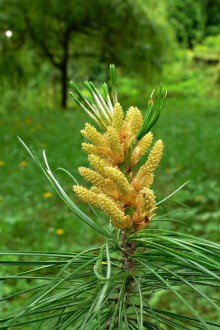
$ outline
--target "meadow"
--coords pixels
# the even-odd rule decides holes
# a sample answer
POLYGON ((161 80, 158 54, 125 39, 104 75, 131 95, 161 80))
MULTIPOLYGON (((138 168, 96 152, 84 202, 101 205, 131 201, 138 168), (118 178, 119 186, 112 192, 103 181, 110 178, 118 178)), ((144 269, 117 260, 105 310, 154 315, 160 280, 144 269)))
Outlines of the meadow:
MULTIPOLYGON (((1 139, 0 170, 1 180, 0 203, 1 225, 1 250, 45 250, 49 251, 60 250, 64 251, 87 245, 97 243, 98 238, 81 224, 55 193, 40 171, 35 165, 19 141, 17 135, 42 159, 42 149, 45 149, 52 169, 64 168, 70 172, 79 182, 83 180, 79 175, 77 168, 86 164, 86 157, 81 148, 82 137, 80 131, 89 118, 71 102, 68 111, 62 111, 58 108, 39 110, 35 107, 33 99, 32 105, 21 108, 11 109, 10 116, 6 113, 2 113, 0 123, 1 139)), ((180 211, 165 222, 155 222, 155 226, 179 229, 189 231, 212 240, 218 240, 219 196, 219 112, 219 102, 218 87, 213 81, 214 68, 194 65, 190 61, 184 73, 179 64, 173 67, 168 66, 163 77, 164 85, 169 91, 164 110, 157 126, 153 131, 155 138, 162 138, 165 144, 165 151, 154 185, 158 200, 163 199, 187 181, 190 182, 166 203, 166 209, 160 212, 180 211)), ((146 108, 147 93, 143 96, 136 91, 135 95, 127 98, 122 93, 121 102, 124 106, 137 105, 144 112, 146 108)), ((75 199, 72 187, 74 183, 66 173, 56 170, 57 176, 71 197, 75 199)), ((88 214, 92 212, 87 208, 88 214)))
MULTIPOLYGON (((86 156, 81 149, 82 137, 80 131, 89 118, 69 100, 69 111, 63 111, 58 107, 44 106, 38 108, 39 102, 30 90, 26 95, 31 101, 26 104, 25 100, 7 110, 1 105, 0 131, 1 135, 0 173, 1 181, 0 191, 1 237, 1 251, 42 251, 72 253, 102 243, 104 239, 77 219, 56 193, 42 173, 36 166, 18 139, 18 135, 43 162, 42 149, 46 150, 49 163, 56 176, 71 198, 79 204, 87 214, 96 219, 90 208, 77 200, 72 189, 75 180, 59 169, 64 167, 79 182, 84 182, 78 173, 78 167, 87 164, 86 156)), ((162 78, 164 87, 168 89, 168 95, 163 112, 157 126, 153 130, 155 139, 161 138, 165 144, 165 152, 157 172, 154 188, 158 201, 169 195, 185 182, 189 181, 183 188, 170 198, 158 212, 158 216, 151 222, 151 228, 170 229, 206 238, 213 241, 219 241, 219 182, 219 92, 216 80, 217 68, 213 66, 199 65, 188 59, 187 54, 182 62, 178 61, 173 65, 167 64, 162 78), (167 216, 160 219, 160 215, 166 212, 167 216)), ((123 84, 118 86, 119 99, 124 106, 136 105, 145 113, 151 86, 148 86, 146 93, 140 92, 135 86, 135 81, 123 80, 123 84), (134 93, 128 93, 133 87, 134 93)), ((12 280, 2 287, 2 294, 10 294, 19 289, 23 289, 24 282, 16 282, 12 280)), ((210 313, 210 318, 216 321, 216 316, 205 307, 203 312, 210 313)), ((155 294, 155 299, 161 299, 161 304, 166 303, 166 296, 159 298, 155 294)), ((9 308, 8 303, 4 303, 2 308, 3 312, 9 308)), ((8 269, 4 267, 3 274, 7 273, 8 269)), ((172 309, 177 308, 170 302, 172 309)), ((18 259, 23 260, 22 254, 18 259)))
MULTIPOLYGON (((0 329, 32 330, 36 329, 125 330, 155 329, 162 330, 206 330, 220 329, 219 311, 220 275, 219 219, 220 215, 219 175, 220 63, 220 0, 205 1, 195 0, 144 0, 66 1, 50 0, 26 1, 0 0, 0 9, 0 238, 0 329), (106 149, 110 167, 92 155, 95 179, 90 191, 78 186, 87 187, 88 183, 79 175, 78 167, 88 165, 88 158, 81 148, 84 138, 80 132, 89 118, 71 99, 69 80, 73 80, 85 96, 93 99, 99 110, 100 106, 94 85, 101 90, 104 80, 113 91, 118 90, 118 99, 125 111, 131 106, 137 106, 144 114, 156 101, 162 84, 163 90, 168 92, 164 108, 156 125, 152 127, 151 119, 158 114, 158 107, 153 107, 152 117, 147 115, 140 132, 135 132, 136 119, 141 117, 138 111, 125 122, 119 138, 117 131, 121 123, 105 121, 110 148, 106 149), (155 141, 162 138, 165 148, 160 162, 163 145, 160 140, 133 168, 135 160, 129 157, 133 147, 138 154, 139 144, 134 140, 126 146, 121 140, 136 134, 138 139, 152 129, 155 141), (56 178, 64 190, 59 188, 48 170, 44 172, 34 156, 43 164, 46 158, 56 178), (131 183, 132 174, 147 160, 147 165, 131 183), (156 168, 155 179, 151 190, 149 181, 156 168), (116 90, 114 66, 109 63, 116 64, 116 90), (154 89, 154 98, 148 101, 154 89), (151 216, 156 208, 156 216, 151 216)), ((73 91, 81 98, 80 93, 73 83, 73 91)), ((106 84, 101 93, 108 94, 106 84)), ((116 103, 114 91, 111 100, 116 103)), ((120 117, 120 107, 115 110, 120 117)))

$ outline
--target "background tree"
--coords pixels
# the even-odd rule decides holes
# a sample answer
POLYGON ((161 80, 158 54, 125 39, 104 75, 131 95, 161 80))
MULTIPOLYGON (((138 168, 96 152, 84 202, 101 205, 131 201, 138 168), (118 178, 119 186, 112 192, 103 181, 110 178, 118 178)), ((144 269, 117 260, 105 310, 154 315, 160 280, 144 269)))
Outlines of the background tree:
MULTIPOLYGON (((16 0, 2 0, 0 8, 3 14, 2 19, 5 28, 14 30, 13 44, 9 46, 18 53, 24 47, 33 49, 38 57, 38 71, 46 59, 54 69, 58 72, 61 89, 61 104, 64 109, 67 105, 67 83, 75 68, 86 63, 86 71, 92 73, 95 69, 95 75, 103 69, 103 65, 107 66, 112 62, 123 67, 133 69, 137 72, 144 74, 146 81, 146 76, 149 71, 153 72, 161 68, 162 60, 165 52, 166 34, 160 23, 156 23, 151 14, 152 3, 147 7, 144 1, 133 2, 129 0, 122 1, 117 0, 107 1, 81 0, 64 1, 54 0, 40 0, 31 2, 27 0, 20 1, 16 0)), ((160 0, 157 6, 163 4, 160 0)))
POLYGON ((170 22, 174 29, 178 42, 189 48, 193 48, 194 44, 202 40, 205 32, 205 21, 204 4, 199 0, 192 1, 190 0, 183 1, 179 0, 174 0, 176 1, 171 0, 169 3, 169 16, 170 22))
POLYGON ((203 0, 205 1, 197 0, 187 0, 183 1, 179 0, 169 0, 169 19, 175 33, 178 42, 189 48, 193 48, 195 44, 202 41, 204 37, 211 35, 215 35, 219 34, 220 28, 220 0, 203 0))
POLYGON ((205 21, 206 31, 206 35, 214 35, 219 34, 220 28, 220 0, 206 0, 204 1, 205 15, 205 21))

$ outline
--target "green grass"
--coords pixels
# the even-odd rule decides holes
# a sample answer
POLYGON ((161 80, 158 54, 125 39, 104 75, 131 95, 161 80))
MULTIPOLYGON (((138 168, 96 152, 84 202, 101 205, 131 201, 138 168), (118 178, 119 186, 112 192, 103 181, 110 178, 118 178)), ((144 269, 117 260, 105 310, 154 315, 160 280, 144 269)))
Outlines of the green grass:
MULTIPOLYGON (((77 167, 87 164, 86 158, 80 147, 82 139, 80 132, 87 118, 80 110, 72 110, 64 113, 58 109, 53 111, 38 113, 11 112, 10 116, 2 115, 0 123, 1 141, 0 169, 1 183, 0 191, 1 237, 1 250, 46 250, 53 251, 58 249, 65 250, 73 249, 79 246, 87 246, 88 242, 95 244, 98 238, 81 224, 55 193, 53 189, 33 162, 16 137, 21 137, 30 148, 40 157, 42 149, 46 148, 48 159, 53 170, 59 167, 65 168, 79 180, 83 180, 78 176, 77 167), (56 234, 56 229, 64 229, 64 234, 60 235, 56 234), (51 197, 45 198, 43 193, 52 192, 51 197)), ((192 225, 198 234, 213 240, 217 239, 217 224, 219 213, 218 207, 219 201, 218 191, 219 181, 218 172, 219 168, 218 149, 218 131, 219 107, 217 98, 206 99, 202 97, 176 96, 171 93, 166 102, 165 109, 154 132, 155 138, 163 138, 165 145, 165 150, 162 162, 158 170, 154 186, 159 200, 167 196, 186 181, 191 180, 187 186, 171 199, 175 202, 188 205, 190 209, 175 215, 175 219, 192 225)), ((58 177, 71 197, 75 199, 72 189, 73 182, 66 174, 57 172, 58 177)), ((172 229, 181 226, 174 223, 154 223, 158 226, 165 226, 172 229)), ((167 206, 168 210, 179 207, 168 201, 167 206)), ((87 208, 88 214, 92 212, 87 208)))
MULTIPOLYGON (((89 243, 96 244, 99 239, 94 233, 79 222, 56 194, 46 179, 35 165, 16 137, 20 136, 24 141, 38 156, 42 158, 42 149, 46 149, 50 165, 53 170, 59 167, 65 168, 80 181, 77 168, 87 164, 86 156, 81 149, 82 138, 80 131, 88 119, 84 113, 78 109, 73 109, 73 103, 70 103, 71 110, 64 112, 59 109, 53 109, 47 100, 45 110, 36 97, 37 93, 30 90, 23 102, 24 91, 18 95, 19 102, 16 110, 2 103, 1 107, 0 132, 1 151, 0 156, 0 171, 1 183, 0 190, 1 238, 1 250, 44 250, 53 251, 58 249, 66 251, 82 246, 87 247, 89 243), (57 229, 63 229, 63 235, 57 235, 57 229), (48 199, 43 196, 48 192, 53 193, 48 199), (30 102, 31 94, 36 102, 30 102)), ((218 240, 217 228, 219 215, 219 196, 218 192, 219 182, 219 117, 218 86, 214 79, 216 67, 197 66, 193 61, 191 53, 177 54, 177 61, 172 65, 167 65, 163 79, 164 83, 168 90, 168 95, 162 115, 153 131, 155 138, 163 138, 165 145, 165 152, 155 180, 154 188, 160 201, 185 182, 190 180, 189 184, 165 204, 168 211, 181 208, 183 204, 189 208, 172 216, 175 220, 182 221, 187 225, 184 229, 190 231, 189 224, 193 227, 196 233, 212 240, 218 240)), ((143 112, 147 109, 146 97, 151 93, 148 85, 147 92, 139 94, 135 87, 136 81, 121 79, 122 87, 118 87, 119 99, 124 106, 135 105, 140 107, 143 112), (125 92, 131 89, 134 93, 129 93, 127 100, 125 92)), ((75 198, 72 189, 73 182, 66 174, 56 171, 58 177, 71 197, 75 198)), ((155 222, 155 226, 176 229, 180 229, 181 225, 174 222, 155 222)), ((84 209, 91 215, 91 210, 83 205, 84 209)), ((7 101, 7 92, 2 101, 7 101)), ((42 94, 42 104, 44 99, 42 94)))
MULTIPOLYGON (((103 242, 103 238, 76 218, 56 193, 16 137, 21 137, 28 146, 42 159, 42 149, 46 149, 49 162, 52 170, 62 167, 67 169, 79 182, 83 180, 78 174, 77 167, 87 165, 86 155, 81 150, 82 137, 80 132, 88 118, 80 110, 74 109, 64 112, 59 109, 48 110, 38 110, 35 105, 23 108, 20 104, 17 110, 11 110, 10 114, 5 111, 1 114, 0 125, 0 176, 1 180, 0 191, 0 209, 1 219, 0 228, 1 240, 0 247, 1 251, 55 251, 71 253, 93 246, 99 245, 103 242)), ((155 139, 162 138, 165 144, 165 149, 162 161, 156 173, 156 179, 153 187, 159 201, 170 194, 186 181, 191 180, 182 190, 165 203, 165 208, 159 208, 158 215, 164 212, 174 212, 164 220, 156 219, 152 221, 151 228, 176 230, 203 237, 215 241, 219 241, 219 186, 220 182, 219 173, 219 111, 218 86, 213 80, 214 68, 194 67, 190 61, 185 71, 180 63, 166 69, 167 74, 163 80, 169 92, 165 107, 160 119, 153 131, 155 139), (204 74, 207 80, 201 80, 204 74)), ((64 188, 72 198, 76 200, 72 188, 74 183, 71 178, 61 171, 55 171, 57 177, 64 188)), ((143 112, 147 109, 146 94, 141 101, 137 90, 133 96, 129 95, 129 103, 122 91, 121 99, 127 107, 130 103, 131 98, 133 105, 139 105, 143 112)), ((31 284, 25 282, 12 280, 0 290, 4 294, 10 294, 31 284)), ((153 296, 163 304, 168 304, 166 296, 163 292, 161 296, 153 296)), ((92 211, 85 205, 79 204, 83 209, 94 218, 92 211)), ((2 272, 16 272, 15 268, 8 270, 6 266, 2 272)), ((175 312, 175 307, 170 300, 169 305, 170 309, 175 312)), ((2 311, 8 310, 10 304, 5 303, 2 311)), ((128 87, 132 86, 131 81, 127 81, 128 87)), ((122 89, 126 91, 126 80, 122 89)), ((205 305, 202 312, 207 313, 205 305)), ((215 320, 216 314, 210 317, 215 320)), ((21 304, 19 299, 15 304, 21 304)))
MULTIPOLYGON (((80 146, 81 138, 79 128, 84 126, 81 114, 72 112, 65 114, 60 111, 53 111, 55 112, 40 115, 36 114, 29 116, 23 113, 12 113, 10 117, 4 116, 1 120, 1 144, 3 147, 1 151, 1 161, 4 162, 0 168, 2 181, 1 190, 1 200, 0 205, 2 218, 1 225, 1 231, 4 238, 1 242, 1 249, 8 250, 15 250, 19 249, 32 250, 48 250, 53 251, 57 249, 67 249, 70 245, 75 246, 82 245, 86 240, 80 235, 84 233, 84 229, 73 216, 71 212, 63 203, 53 190, 53 189, 33 162, 16 137, 19 136, 41 157, 42 148, 46 148, 49 160, 52 168, 64 167, 72 173, 77 175, 77 167, 85 161, 80 150, 80 146), (64 235, 57 235, 55 231, 60 228, 64 230, 64 235), (52 192, 51 197, 44 198, 46 192, 52 192)), ((66 188, 73 197, 72 187, 73 183, 69 180, 66 188)), ((65 186, 66 176, 62 174, 64 184, 65 186)))

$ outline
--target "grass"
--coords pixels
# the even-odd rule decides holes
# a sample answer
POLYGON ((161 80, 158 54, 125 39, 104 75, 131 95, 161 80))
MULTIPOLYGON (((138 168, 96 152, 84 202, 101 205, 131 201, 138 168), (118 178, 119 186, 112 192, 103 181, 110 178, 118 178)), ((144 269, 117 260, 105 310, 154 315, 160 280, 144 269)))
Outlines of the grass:
MULTIPOLYGON (((29 156, 16 137, 21 137, 28 146, 42 159, 42 149, 47 149, 47 155, 52 171, 61 166, 68 170, 78 181, 82 180, 78 174, 77 168, 87 164, 86 156, 81 150, 80 146, 82 139, 80 132, 87 118, 82 112, 76 109, 65 112, 58 109, 38 111, 34 105, 28 111, 20 106, 17 110, 11 110, 10 115, 3 111, 0 121, 0 142, 1 146, 0 161, 0 209, 1 219, 0 228, 1 240, 0 247, 1 251, 56 251, 70 253, 103 243, 103 239, 76 218, 56 194, 53 189, 29 156)), ((193 68, 190 61, 187 72, 180 64, 166 70, 169 74, 164 79, 164 83, 169 92, 164 111, 156 127, 153 131, 155 139, 162 138, 165 144, 164 156, 157 172, 154 188, 159 201, 164 198, 185 182, 191 180, 187 185, 166 203, 165 212, 174 212, 164 220, 157 219, 152 222, 151 228, 176 230, 218 241, 219 197, 218 189, 220 181, 219 174, 219 135, 218 131, 219 107, 217 88, 212 82, 213 68, 206 68, 206 82, 202 81, 203 86, 198 86, 204 72, 204 68, 198 67, 193 68)), ((70 196, 75 199, 72 189, 73 180, 61 171, 56 171, 58 178, 70 196)), ((26 284, 13 280, 2 288, 2 294, 9 294, 26 284)), ((139 106, 144 111, 146 106, 137 93, 132 96, 132 103, 139 106)), ((166 304, 166 294, 153 298, 160 300, 162 304, 166 304)), ((80 205, 88 214, 92 215, 91 209, 84 205, 80 205)), ((125 96, 122 94, 122 103, 128 106, 125 96)), ((175 308, 170 300, 170 309, 175 312, 175 308)), ((158 214, 164 213, 164 209, 159 209, 158 214)), ((3 310, 8 309, 8 305, 4 304, 3 310)), ((204 313, 208 312, 204 306, 204 313)))
MULTIPOLYGON (((46 250, 67 249, 87 245, 87 239, 92 243, 96 243, 97 237, 87 231, 82 224, 79 224, 70 211, 59 198, 34 164, 27 153, 19 142, 17 136, 21 137, 29 147, 41 157, 41 150, 46 149, 51 168, 64 167, 79 180, 83 180, 78 175, 77 168, 86 164, 87 160, 80 148, 82 138, 80 132, 87 118, 80 110, 62 112, 58 109, 48 112, 39 113, 35 112, 30 113, 12 111, 9 117, 7 114, 1 116, 0 127, 1 137, 0 174, 2 179, 0 191, 1 238, 1 250, 15 250, 19 249, 32 250, 46 250)), ((165 109, 154 132, 155 138, 163 138, 165 145, 165 153, 157 175, 154 187, 160 200, 185 182, 190 180, 189 184, 172 199, 175 203, 186 204, 190 209, 175 217, 191 224, 198 233, 212 240, 217 240, 217 221, 219 213, 217 206, 219 202, 218 191, 219 180, 218 175, 219 166, 218 153, 218 129, 219 107, 217 98, 208 99, 185 96, 176 96, 171 93, 166 102, 165 109)), ((59 178, 66 189, 73 198, 72 186, 73 182, 66 174, 57 172, 59 178)), ((167 222, 165 226, 176 228, 176 224, 167 222)), ((173 209, 173 203, 169 202, 166 207, 173 209)), ((158 226, 164 226, 158 222, 158 226)))
MULTIPOLYGON (((84 241, 79 233, 85 229, 78 226, 76 222, 72 221, 72 215, 55 193, 50 185, 44 178, 18 140, 16 136, 19 136, 40 155, 42 148, 47 150, 52 168, 61 166, 66 168, 75 175, 77 172, 77 167, 83 162, 83 158, 80 154, 80 131, 76 132, 79 122, 75 112, 63 114, 59 111, 54 111, 53 113, 31 116, 31 118, 24 114, 13 113, 9 119, 6 115, 1 121, 1 145, 3 145, 1 157, 2 165, 0 169, 4 181, 1 187, 1 214, 3 214, 1 231, 6 239, 1 242, 1 249, 12 250, 16 250, 17 248, 39 250, 44 249, 52 251, 64 243, 64 249, 70 244, 77 245, 81 245, 84 241), (57 235, 56 229, 64 229, 63 235, 57 235)), ((69 182, 69 191, 71 192, 71 182, 69 182)), ((83 126, 83 120, 81 120, 81 126, 83 126)))

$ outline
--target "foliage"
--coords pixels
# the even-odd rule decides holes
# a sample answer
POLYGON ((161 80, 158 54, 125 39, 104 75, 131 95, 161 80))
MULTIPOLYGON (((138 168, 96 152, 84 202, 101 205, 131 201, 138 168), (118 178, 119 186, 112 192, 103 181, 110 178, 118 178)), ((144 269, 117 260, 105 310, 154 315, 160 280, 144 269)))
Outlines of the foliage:
MULTIPOLYGON (((209 311, 214 310, 219 311, 219 299, 215 296, 219 289, 220 282, 219 245, 198 237, 173 231, 152 228, 143 230, 130 234, 125 231, 117 230, 111 226, 98 225, 97 213, 93 214, 89 217, 70 199, 58 182, 50 168, 44 152, 44 166, 42 166, 35 154, 28 150, 32 157, 53 185, 55 189, 78 218, 86 223, 105 238, 105 243, 99 248, 94 248, 77 254, 20 252, 16 253, 2 253, 2 266, 19 266, 18 274, 4 274, 2 280, 7 281, 28 279, 32 282, 30 286, 18 293, 9 295, 2 300, 12 299, 16 301, 21 296, 29 297, 25 305, 4 315, 1 320, 1 328, 31 326, 37 324, 38 328, 67 329, 71 326, 77 329, 157 329, 161 330, 176 329, 212 329, 220 326, 209 311), (175 310, 162 306, 163 294, 171 301, 176 303, 175 310), (21 260, 14 260, 21 255, 21 260)), ((162 221, 168 219, 166 214, 154 219, 162 221)), ((160 201, 156 205, 163 205, 165 201, 160 201)))
MULTIPOLYGON (((152 80, 152 75, 161 68, 161 63, 166 53, 168 36, 165 32, 165 23, 154 19, 151 14, 151 6, 144 5, 142 1, 132 2, 128 0, 121 2, 117 0, 103 2, 91 0, 82 1, 65 1, 51 0, 47 3, 43 0, 32 2, 25 0, 17 6, 15 1, 2 0, 0 6, 2 13, 1 27, 3 31, 9 29, 14 32, 11 42, 7 42, 1 51, 3 57, 10 50, 14 54, 12 63, 15 70, 18 56, 25 48, 25 58, 33 55, 32 48, 36 52, 35 59, 37 70, 41 69, 44 61, 48 61, 55 73, 59 82, 62 97, 61 104, 66 108, 67 84, 70 76, 74 76, 77 68, 87 63, 86 71, 81 74, 99 77, 102 72, 107 73, 106 67, 112 62, 129 69, 130 72, 138 72, 148 80, 152 80)), ((160 0, 158 7, 163 3, 160 0)))
POLYGON ((197 43, 201 42, 206 37, 211 35, 215 35, 219 34, 220 22, 220 13, 219 15, 220 1, 218 0, 203 0, 205 1, 195 0, 194 1, 188 0, 184 1, 178 0, 168 0, 169 12, 169 16, 170 22, 174 29, 174 31, 178 41, 186 47, 189 48, 193 48, 197 43))
POLYGON ((220 1, 218 0, 205 0, 204 3, 205 7, 206 25, 206 34, 207 36, 220 34, 219 33, 220 25, 220 14, 219 10, 220 6, 220 1))
POLYGON ((218 64, 218 63, 220 59, 219 45, 220 43, 220 34, 214 36, 210 36, 204 39, 204 41, 200 44, 197 45, 194 50, 196 59, 202 61, 206 62, 210 64, 218 64))
MULTIPOLYGON (((114 239, 102 246, 98 253, 98 249, 91 249, 80 254, 32 254, 37 260, 25 263, 33 268, 15 276, 18 278, 27 278, 40 281, 38 285, 28 290, 32 294, 26 307, 17 311, 14 318, 9 317, 1 320, 3 323, 2 328, 19 324, 23 326, 36 323, 41 327, 46 327, 52 329, 67 329, 70 325, 78 329, 127 329, 212 329, 214 322, 206 322, 192 306, 190 297, 198 296, 200 300, 204 299, 209 304, 218 309, 217 300, 211 299, 201 290, 201 286, 209 286, 211 277, 213 287, 219 286, 219 262, 218 258, 219 246, 198 238, 176 233, 151 230, 138 232, 120 247, 118 241, 114 239), (190 316, 186 316, 159 308, 151 304, 152 292, 162 291, 171 291, 173 298, 179 300, 188 308, 190 316), (135 244, 139 252, 131 255, 129 250, 135 244)), ((7 279, 14 279, 13 275, 7 279)), ((27 253, 22 255, 27 257, 27 253)), ((23 266, 23 262, 18 263, 23 266)))
POLYGON ((205 26, 205 21, 203 7, 201 0, 190 1, 192 0, 183 1, 179 0, 169 1, 169 7, 170 11, 169 11, 171 23, 173 25, 176 35, 178 42, 183 43, 186 47, 193 48, 194 44, 201 40, 204 34, 205 26))

